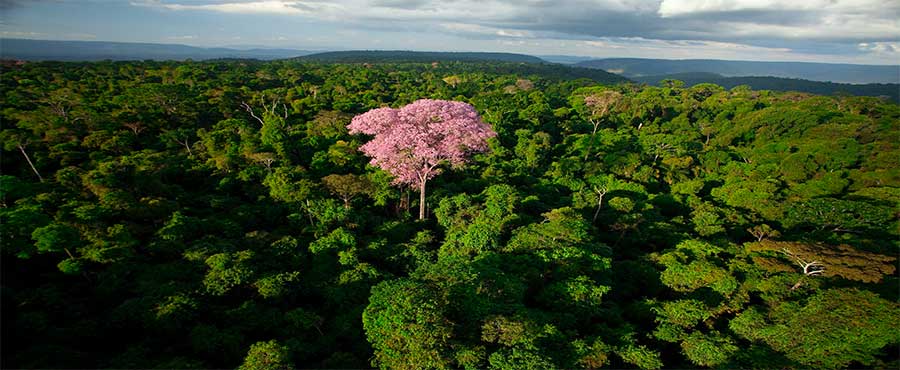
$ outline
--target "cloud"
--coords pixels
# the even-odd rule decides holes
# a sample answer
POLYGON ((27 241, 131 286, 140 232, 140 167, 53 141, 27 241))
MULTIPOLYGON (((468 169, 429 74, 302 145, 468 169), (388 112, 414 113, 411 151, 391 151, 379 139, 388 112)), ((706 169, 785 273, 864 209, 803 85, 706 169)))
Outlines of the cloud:
POLYGON ((869 53, 880 54, 885 54, 892 55, 900 59, 900 42, 874 42, 872 43, 862 43, 858 44, 858 49, 865 52, 869 53))
POLYGON ((664 55, 668 59, 690 59, 702 54, 705 58, 728 59, 748 59, 747 55, 755 55, 763 60, 778 59, 783 59, 793 54, 793 50, 788 48, 762 47, 736 43, 732 43, 698 40, 661 40, 636 37, 634 38, 606 38, 599 40, 582 41, 581 43, 586 48, 604 51, 611 49, 623 49, 635 54, 651 57, 655 55, 664 55))
POLYGON ((156 0, 141 2, 132 2, 131 4, 136 6, 153 7, 176 11, 207 11, 238 14, 272 14, 291 15, 314 14, 332 6, 327 3, 309 1, 287 0, 238 1, 224 2, 212 2, 201 4, 187 4, 164 2, 156 0))
POLYGON ((897 17, 900 12, 900 2, 879 0, 815 0, 793 1, 763 0, 710 0, 702 1, 680 0, 663 0, 658 11, 660 18, 667 20, 682 30, 693 30, 707 38, 722 40, 785 39, 847 41, 856 40, 895 40, 900 38, 900 22, 897 17))
POLYGON ((7 38, 41 39, 58 40, 93 40, 97 38, 95 34, 75 32, 76 33, 49 33, 25 31, 9 31, 5 30, 0 32, 0 37, 7 38))
POLYGON ((797 1, 763 0, 661 0, 658 13, 662 17, 674 17, 756 11, 777 13, 782 12, 811 12, 853 14, 869 14, 873 15, 896 12, 899 7, 897 3, 880 0, 809 0, 797 1))
POLYGON ((179 36, 172 36, 166 37, 166 39, 171 40, 194 40, 198 38, 198 36, 194 35, 181 35, 179 36))
POLYGON ((814 0, 794 1, 772 0, 480 0, 255 0, 206 1, 201 3, 149 0, 134 5, 149 6, 177 11, 206 11, 243 14, 272 14, 301 16, 316 20, 337 22, 352 27, 402 31, 421 30, 435 30, 456 33, 466 33, 471 37, 543 37, 558 38, 587 37, 637 37, 668 40, 701 39, 713 41, 749 43, 770 47, 772 39, 797 39, 836 40, 857 42, 892 41, 900 38, 900 1, 868 0, 814 0), (466 24, 467 30, 447 25, 466 24))
POLYGON ((761 56, 772 59, 841 60, 861 58, 880 63, 898 64, 894 47, 900 40, 900 0, 810 0, 796 1, 774 0, 133 0, 133 5, 175 12, 204 12, 246 15, 247 29, 256 36, 244 35, 247 40, 292 42, 304 39, 272 40, 266 36, 303 30, 320 43, 330 43, 330 47, 365 46, 369 39, 381 39, 386 48, 431 44, 433 48, 471 49, 491 46, 509 51, 553 49, 571 55, 599 54, 602 47, 626 55, 661 57, 756 59, 761 56), (276 23, 270 21, 273 16, 279 17, 276 23), (557 48, 563 44, 568 45, 565 50, 557 48), (251 32, 258 27, 264 32, 251 32))
POLYGON ((663 17, 675 17, 688 15, 718 13, 732 12, 753 10, 780 11, 818 9, 826 5, 832 1, 824 0, 784 1, 772 0, 708 0, 704 1, 690 0, 663 0, 659 7, 658 14, 663 17))
POLYGON ((494 38, 498 37, 509 38, 516 38, 535 37, 532 33, 528 31, 506 29, 502 29, 475 24, 465 23, 453 23, 442 23, 438 25, 446 31, 456 34, 470 37, 481 38, 494 38))
POLYGON ((416 9, 430 2, 427 0, 375 0, 370 4, 377 7, 404 9, 416 9))
POLYGON ((84 39, 91 40, 95 39, 98 37, 94 34, 88 33, 70 33, 63 35, 62 39, 79 40, 86 40, 84 39))
POLYGON ((44 33, 33 32, 17 31, 2 31, 0 34, 2 37, 17 38, 29 38, 44 37, 48 35, 44 33))
POLYGON ((0 0, 0 11, 8 11, 27 7, 36 3, 47 2, 57 2, 61 0, 0 0))

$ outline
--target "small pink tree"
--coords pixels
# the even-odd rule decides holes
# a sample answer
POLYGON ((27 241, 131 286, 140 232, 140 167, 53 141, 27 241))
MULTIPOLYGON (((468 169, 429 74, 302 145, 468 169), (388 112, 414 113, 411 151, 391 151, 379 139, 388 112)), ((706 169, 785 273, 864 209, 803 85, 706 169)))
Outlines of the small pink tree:
POLYGON ((370 163, 387 171, 396 177, 393 183, 418 186, 420 192, 419 219, 425 219, 425 189, 427 181, 440 173, 439 165, 446 163, 455 166, 465 163, 472 153, 488 150, 487 139, 497 135, 490 126, 483 122, 473 107, 466 103, 440 100, 420 99, 399 109, 387 108, 378 108, 354 117, 348 127, 351 134, 361 133, 375 136, 372 140, 360 147, 361 151, 372 158, 370 163))

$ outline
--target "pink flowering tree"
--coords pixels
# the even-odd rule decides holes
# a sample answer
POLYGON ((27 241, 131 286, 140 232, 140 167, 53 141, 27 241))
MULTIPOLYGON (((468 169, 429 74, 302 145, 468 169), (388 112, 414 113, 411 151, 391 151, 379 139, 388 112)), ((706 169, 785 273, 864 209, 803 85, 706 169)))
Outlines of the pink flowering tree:
POLYGON ((361 133, 375 136, 372 140, 360 147, 361 151, 371 158, 370 163, 383 169, 395 176, 394 184, 405 184, 418 187, 420 191, 419 219, 425 219, 425 196, 426 182, 441 172, 439 166, 446 164, 457 166, 466 162, 472 153, 488 150, 487 139, 497 135, 490 126, 482 121, 479 115, 471 105, 461 102, 439 100, 421 99, 398 109, 390 108, 378 108, 354 117, 348 127, 351 134, 361 133))

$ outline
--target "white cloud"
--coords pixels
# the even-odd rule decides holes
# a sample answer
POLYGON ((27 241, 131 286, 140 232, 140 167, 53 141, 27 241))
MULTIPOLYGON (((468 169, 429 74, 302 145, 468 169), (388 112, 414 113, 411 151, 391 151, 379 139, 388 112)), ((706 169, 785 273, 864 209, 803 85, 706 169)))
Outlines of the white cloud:
POLYGON ((809 40, 834 39, 850 39, 857 40, 888 39, 900 37, 900 24, 892 20, 872 18, 863 16, 844 16, 830 15, 824 17, 816 24, 811 25, 805 24, 793 25, 764 24, 749 22, 731 22, 727 21, 718 23, 721 28, 732 37, 745 38, 775 38, 809 40))
POLYGON ((504 29, 475 24, 450 22, 452 23, 443 23, 439 24, 440 28, 448 32, 466 35, 490 37, 494 37, 498 36, 508 38, 526 38, 535 37, 535 34, 531 32, 522 30, 504 29))
POLYGON ((15 31, 2 31, 0 33, 3 37, 16 38, 30 38, 48 36, 44 33, 33 32, 15 31))
POLYGON ((502 30, 503 29, 496 31, 495 34, 499 36, 510 37, 514 37, 518 38, 525 37, 529 37, 530 33, 522 31, 502 30))
POLYGON ((784 10, 796 10, 819 9, 833 1, 823 0, 781 1, 777 0, 663 0, 660 5, 658 12, 661 17, 674 17, 698 13, 706 13, 729 12, 753 10, 771 10, 775 9, 784 10))
MULTIPOLYGON (((412 48, 416 45, 432 45, 431 49, 487 50, 491 48, 542 54, 558 53, 599 56, 638 56, 656 58, 711 58, 767 60, 857 61, 897 64, 898 59, 893 47, 900 39, 900 0, 495 0, 133 0, 133 4, 172 11, 202 11, 259 16, 247 21, 265 23, 265 16, 294 17, 298 23, 314 23, 327 34, 311 35, 321 47, 364 47, 374 38, 382 38, 384 48, 412 48)), ((285 40, 256 36, 256 40, 283 44, 305 40, 300 38, 285 40)), ((268 36, 296 31, 262 25, 268 36)))
POLYGON ((710 39, 727 40, 743 39, 750 40, 770 39, 823 40, 855 40, 862 41, 885 40, 897 40, 900 35, 900 1, 870 0, 811 0, 793 1, 771 0, 662 0, 658 13, 661 19, 675 22, 674 27, 682 29, 685 33, 710 39))
POLYGON ((196 35, 182 35, 180 36, 170 36, 166 38, 169 40, 194 40, 198 38, 196 35))
POLYGON ((620 43, 616 43, 604 41, 592 40, 587 41, 583 41, 582 44, 592 48, 611 49, 622 49, 626 47, 620 43))
POLYGON ((900 42, 874 42, 870 43, 858 43, 858 49, 865 52, 879 54, 885 54, 892 55, 898 58, 897 60, 900 61, 900 42))
POLYGON ((794 52, 788 48, 779 48, 761 47, 743 44, 697 40, 661 40, 636 37, 634 38, 608 38, 600 40, 580 41, 588 55, 599 55, 608 54, 607 49, 619 49, 616 53, 626 52, 635 56, 672 59, 690 59, 699 57, 721 59, 786 60, 794 56, 794 52))
POLYGON ((176 11, 209 11, 225 13, 244 14, 276 14, 289 15, 312 14, 335 6, 330 4, 310 1, 288 0, 237 1, 225 2, 217 2, 198 4, 187 4, 163 2, 158 0, 152 0, 143 2, 132 2, 131 4, 137 6, 156 7, 176 11))
POLYGON ((750 11, 815 11, 831 13, 860 14, 874 14, 889 15, 892 11, 896 16, 896 12, 900 5, 896 2, 887 2, 883 0, 797 0, 793 1, 775 0, 662 0, 659 6, 658 14, 663 17, 675 17, 696 14, 720 13, 750 11))
POLYGON ((474 33, 483 34, 491 34, 495 31, 490 28, 475 24, 463 23, 443 23, 439 25, 446 30, 456 32, 474 33))

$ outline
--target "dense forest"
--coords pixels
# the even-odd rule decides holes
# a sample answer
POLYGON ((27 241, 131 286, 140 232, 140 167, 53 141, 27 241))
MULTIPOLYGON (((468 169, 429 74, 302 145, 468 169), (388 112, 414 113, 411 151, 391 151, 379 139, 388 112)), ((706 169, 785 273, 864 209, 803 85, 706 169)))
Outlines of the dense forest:
POLYGON ((758 76, 728 77, 713 73, 680 73, 668 75, 654 76, 629 77, 636 81, 656 85, 665 80, 678 80, 684 82, 686 87, 704 83, 712 83, 728 89, 739 86, 744 85, 756 90, 791 91, 805 92, 820 95, 848 95, 880 97, 891 101, 900 104, 900 84, 890 83, 849 84, 804 80, 800 79, 758 76))
POLYGON ((0 233, 2 244, 2 368, 454 368, 477 369, 622 368, 898 368, 900 347, 897 259, 900 234, 900 106, 869 97, 828 97, 666 81, 659 87, 592 79, 559 67, 479 62, 337 64, 291 61, 32 63, 5 65, 0 79, 2 138, 0 233), (440 166, 420 204, 418 187, 400 186, 359 149, 374 137, 347 129, 354 117, 380 107, 401 108, 420 99, 440 99, 470 104, 491 130, 486 147, 466 160, 440 166))

